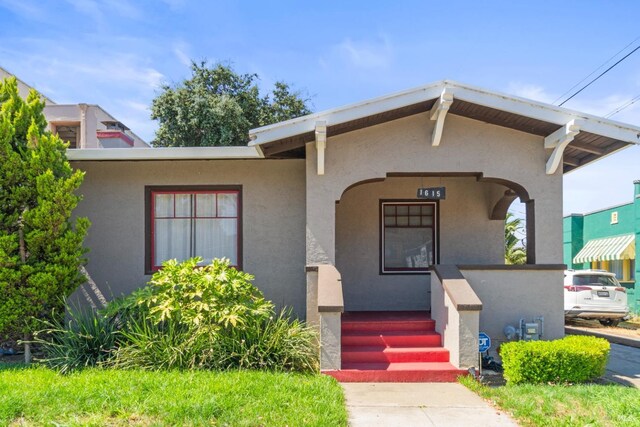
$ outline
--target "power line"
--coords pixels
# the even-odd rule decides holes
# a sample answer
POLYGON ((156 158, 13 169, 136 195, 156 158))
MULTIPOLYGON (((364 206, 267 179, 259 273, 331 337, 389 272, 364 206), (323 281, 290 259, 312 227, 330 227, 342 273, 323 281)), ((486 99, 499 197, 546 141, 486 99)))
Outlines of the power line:
POLYGON ((613 110, 605 116, 605 118, 609 118, 627 108, 632 105, 639 100, 640 100, 640 95, 637 95, 637 96, 628 101, 620 106, 613 110))
POLYGON ((552 102, 554 104, 557 102, 570 92, 581 84, 603 67, 610 62, 622 52, 626 50, 629 46, 633 45, 636 41, 640 40, 640 36, 635 39, 613 55, 613 56, 608 59, 588 75, 574 85, 552 102))
POLYGON ((583 86, 583 87, 561 103, 558 105, 561 106, 563 105, 568 101, 580 93, 596 81, 606 74, 612 69, 631 55, 640 49, 640 45, 639 45, 629 53, 619 60, 596 77, 587 84, 583 86))

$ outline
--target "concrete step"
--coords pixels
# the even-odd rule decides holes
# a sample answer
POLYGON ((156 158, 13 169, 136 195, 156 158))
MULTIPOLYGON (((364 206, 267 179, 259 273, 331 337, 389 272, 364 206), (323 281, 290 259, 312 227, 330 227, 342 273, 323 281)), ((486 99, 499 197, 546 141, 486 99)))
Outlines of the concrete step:
POLYGON ((449 362, 449 351, 441 347, 395 347, 373 346, 342 346, 342 362, 366 362, 398 363, 407 362, 449 362))

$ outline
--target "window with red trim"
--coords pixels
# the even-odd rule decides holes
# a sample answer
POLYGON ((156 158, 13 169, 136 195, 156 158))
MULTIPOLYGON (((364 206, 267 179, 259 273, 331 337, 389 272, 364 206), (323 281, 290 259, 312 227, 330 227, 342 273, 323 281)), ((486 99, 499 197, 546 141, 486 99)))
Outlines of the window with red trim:
POLYGON ((149 250, 147 266, 153 271, 158 269, 164 261, 171 259, 184 260, 197 256, 202 257, 207 265, 214 258, 229 258, 232 265, 239 267, 241 263, 240 248, 241 234, 240 191, 232 189, 213 190, 209 189, 177 190, 173 189, 151 188, 147 193, 150 235, 147 246, 149 250))
POLYGON ((429 266, 434 265, 436 258, 436 202, 381 202, 381 273, 416 273, 428 271, 429 266))

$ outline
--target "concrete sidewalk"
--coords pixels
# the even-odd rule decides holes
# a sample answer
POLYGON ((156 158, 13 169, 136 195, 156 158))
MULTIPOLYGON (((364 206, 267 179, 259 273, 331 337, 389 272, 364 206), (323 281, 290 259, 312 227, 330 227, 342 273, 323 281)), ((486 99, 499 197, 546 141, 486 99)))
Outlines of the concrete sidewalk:
POLYGON ((349 425, 354 427, 400 426, 404 427, 421 426, 435 426, 460 427, 475 426, 518 426, 506 413, 494 408, 461 384, 453 383, 341 383, 345 391, 347 409, 349 413, 349 425))
POLYGON ((609 360, 606 370, 605 377, 615 382, 634 387, 640 388, 640 348, 629 347, 617 344, 611 344, 611 348, 609 360))

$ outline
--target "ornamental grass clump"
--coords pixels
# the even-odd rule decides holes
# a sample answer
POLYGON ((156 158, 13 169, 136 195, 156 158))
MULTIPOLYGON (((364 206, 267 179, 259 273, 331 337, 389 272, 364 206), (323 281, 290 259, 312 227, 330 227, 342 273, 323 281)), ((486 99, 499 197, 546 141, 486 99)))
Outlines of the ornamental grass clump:
POLYGON ((501 347, 501 354, 504 371, 504 376, 508 384, 535 383, 578 383, 591 381, 603 375, 607 363, 610 347, 609 343, 601 338, 586 336, 568 336, 562 339, 551 341, 522 341, 505 343, 501 347))
POLYGON ((52 316, 52 320, 46 320, 40 321, 41 329, 35 333, 31 343, 35 344, 43 354, 43 358, 36 358, 36 360, 62 373, 66 373, 87 367, 101 366, 111 359, 118 342, 118 328, 113 319, 104 316, 92 310, 80 310, 68 309, 66 319, 62 316, 52 316))

